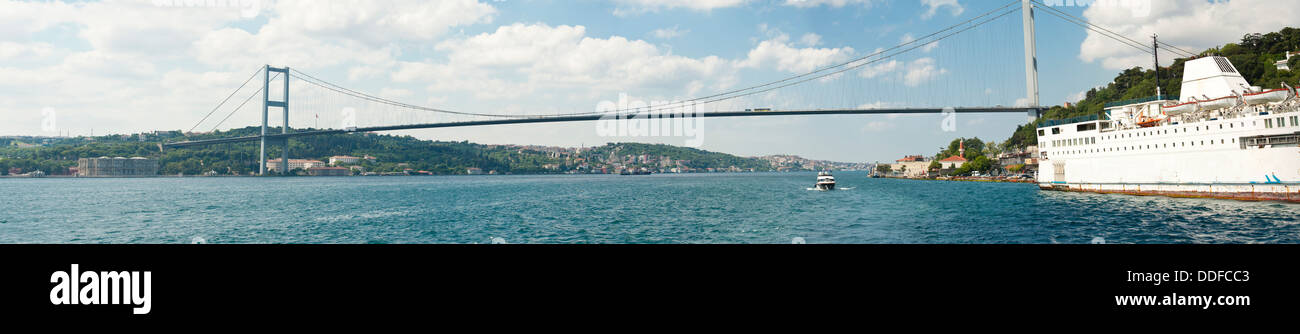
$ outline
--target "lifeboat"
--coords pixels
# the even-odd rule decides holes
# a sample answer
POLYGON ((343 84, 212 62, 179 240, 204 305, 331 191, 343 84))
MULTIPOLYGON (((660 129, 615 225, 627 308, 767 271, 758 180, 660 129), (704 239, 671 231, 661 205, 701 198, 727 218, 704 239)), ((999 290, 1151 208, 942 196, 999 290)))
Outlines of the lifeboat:
POLYGON ((1255 105, 1285 101, 1291 93, 1288 89, 1280 88, 1256 93, 1252 93, 1243 95, 1243 101, 1250 105, 1255 105))
POLYGON ((1205 110, 1215 110, 1228 108, 1236 106, 1237 102, 1237 96, 1228 96, 1206 101, 1202 101, 1198 103, 1200 109, 1205 110))
POLYGON ((1140 127, 1144 127, 1143 128, 1156 126, 1162 119, 1146 117, 1147 116, 1139 117, 1136 124, 1140 127))
POLYGON ((1162 106, 1162 110, 1164 114, 1171 115, 1175 115, 1194 112, 1198 110, 1198 106, 1197 102, 1188 102, 1180 104, 1167 106, 1162 106))

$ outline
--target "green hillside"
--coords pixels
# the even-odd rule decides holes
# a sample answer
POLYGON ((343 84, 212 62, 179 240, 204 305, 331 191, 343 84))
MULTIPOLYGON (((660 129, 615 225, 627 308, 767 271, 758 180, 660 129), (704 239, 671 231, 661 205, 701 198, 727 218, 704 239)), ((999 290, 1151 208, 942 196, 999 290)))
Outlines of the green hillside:
MULTIPOLYGON (((365 171, 379 173, 413 171, 426 171, 433 174, 464 174, 472 167, 504 174, 562 173, 572 171, 582 172, 604 168, 609 171, 622 167, 656 167, 662 159, 673 160, 670 165, 698 169, 735 167, 763 171, 772 169, 765 160, 661 144, 618 143, 582 150, 567 148, 476 144, 467 142, 427 141, 411 137, 376 134, 337 134, 294 138, 290 142, 291 158, 327 161, 329 157, 338 155, 373 156, 374 160, 360 162, 365 171), (649 161, 625 162, 642 155, 650 157, 649 161)), ((159 159, 161 173, 167 175, 196 175, 206 173, 247 175, 258 168, 258 143, 254 142, 174 149, 159 151, 159 142, 250 136, 260 133, 259 126, 188 136, 173 131, 148 135, 143 142, 138 136, 113 135, 88 138, 43 138, 39 147, 20 147, 21 139, 2 139, 0 149, 0 175, 6 174, 11 167, 25 172, 40 170, 57 175, 76 165, 77 158, 142 156, 159 159)), ((268 158, 281 157, 280 145, 268 147, 268 158)))

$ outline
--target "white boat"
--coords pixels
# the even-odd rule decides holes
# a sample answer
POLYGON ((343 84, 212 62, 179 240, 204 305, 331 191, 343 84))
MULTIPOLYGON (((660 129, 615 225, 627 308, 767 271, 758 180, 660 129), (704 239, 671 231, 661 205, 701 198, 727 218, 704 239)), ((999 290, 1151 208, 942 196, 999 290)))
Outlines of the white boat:
POLYGON ((1228 108, 1233 107, 1237 105, 1238 98, 1235 96, 1225 96, 1220 98, 1212 99, 1207 101, 1203 101, 1197 102, 1201 110, 1216 110, 1228 108))
POLYGON ((1280 102, 1289 98, 1292 94, 1289 89, 1283 88, 1275 89, 1256 93, 1244 94, 1243 98, 1244 102, 1250 105, 1256 105, 1280 102))
POLYGON ((1162 110, 1169 115, 1178 115, 1188 113, 1195 112, 1199 110, 1198 104, 1195 102, 1188 102, 1174 105, 1162 106, 1162 110))
POLYGON ((821 190, 825 191, 830 190, 834 190, 836 183, 834 178, 830 172, 819 172, 816 182, 815 187, 817 190, 821 190))
POLYGON ((1113 193, 1300 202, 1300 159, 1295 155, 1300 148, 1300 100, 1290 88, 1266 90, 1251 88, 1243 94, 1242 87, 1251 87, 1225 57, 1209 56, 1186 61, 1179 102, 1158 98, 1120 105, 1108 105, 1104 119, 1067 123, 1043 123, 1037 130, 1040 159, 1037 181, 1041 189, 1113 193), (1168 116, 1166 121, 1143 123, 1139 120, 1156 118, 1138 111, 1149 110, 1156 105, 1168 116))

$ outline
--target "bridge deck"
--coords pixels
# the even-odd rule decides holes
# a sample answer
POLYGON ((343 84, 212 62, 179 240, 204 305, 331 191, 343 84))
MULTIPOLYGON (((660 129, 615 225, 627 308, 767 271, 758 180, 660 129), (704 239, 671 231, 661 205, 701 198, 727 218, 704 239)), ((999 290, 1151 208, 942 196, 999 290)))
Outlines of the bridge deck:
MULTIPOLYGON (((350 133, 357 132, 369 132, 437 128, 518 124, 586 121, 599 120, 606 115, 593 115, 506 119, 478 121, 414 124, 386 126, 360 127, 349 130, 316 130, 296 132, 285 134, 267 134, 266 138, 277 140, 294 137, 350 133)), ((696 115, 700 117, 744 117, 777 116, 828 115, 868 114, 905 114, 942 113, 947 109, 935 108, 896 108, 894 109, 845 109, 799 110, 747 111, 704 112, 696 115)), ((172 148, 230 143, 259 141, 263 136, 245 136, 239 137, 165 143, 163 147, 172 148)), ((952 108, 955 113, 1019 113, 1040 112, 1047 109, 1043 107, 976 107, 974 108, 952 108)))

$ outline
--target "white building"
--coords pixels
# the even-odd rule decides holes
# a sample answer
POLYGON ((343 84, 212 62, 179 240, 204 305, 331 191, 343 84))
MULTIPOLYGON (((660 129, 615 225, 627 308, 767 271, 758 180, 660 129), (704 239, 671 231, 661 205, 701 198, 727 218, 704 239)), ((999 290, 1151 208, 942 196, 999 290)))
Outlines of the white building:
MULTIPOLYGON (((321 161, 316 160, 296 159, 289 159, 289 170, 300 169, 304 170, 316 167, 325 167, 328 165, 321 161)), ((267 159, 267 169, 270 171, 275 171, 280 172, 282 160, 280 159, 267 159)))
POLYGON ((329 165, 348 164, 355 164, 359 162, 361 158, 350 156, 334 156, 329 158, 329 165))
POLYGON ((1275 62, 1275 65, 1278 70, 1285 70, 1290 71, 1289 62, 1291 58, 1296 56, 1300 56, 1300 52, 1286 52, 1286 58, 1282 60, 1275 62))

